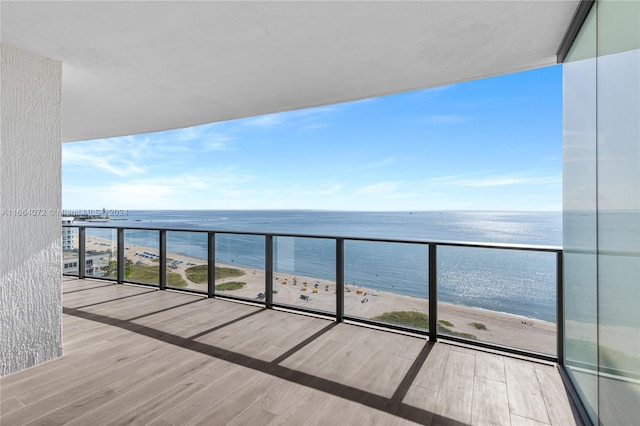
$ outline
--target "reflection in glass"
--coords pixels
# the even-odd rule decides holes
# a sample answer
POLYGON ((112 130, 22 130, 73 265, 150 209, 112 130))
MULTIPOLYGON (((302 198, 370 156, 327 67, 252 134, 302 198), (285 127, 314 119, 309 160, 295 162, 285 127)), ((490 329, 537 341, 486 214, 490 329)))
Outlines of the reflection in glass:
POLYGON ((563 67, 563 124, 564 128, 563 157, 563 211, 564 279, 564 355, 568 373, 581 396, 582 401, 592 420, 596 423, 598 394, 597 377, 597 261, 596 257, 597 243, 597 213, 596 184, 597 180, 596 143, 596 6, 594 6, 568 54, 563 67))
POLYGON ((428 330, 428 246, 415 244, 376 242, 346 240, 344 244, 345 286, 344 300, 345 316, 361 318, 418 329, 428 330))
POLYGON ((124 230, 124 256, 125 260, 124 271, 124 280, 129 282, 159 285, 159 231, 129 229, 124 230))
MULTIPOLYGON (((79 248, 78 243, 78 228, 72 227, 62 227, 62 233, 63 267, 63 274, 76 275, 78 274, 78 252, 79 248)), ((66 223, 71 223, 71 219, 67 219, 66 223)), ((65 223, 65 217, 62 222, 65 223)))
POLYGON ((221 233, 216 235, 215 261, 216 269, 215 293, 221 295, 261 302, 265 300, 265 236, 225 234, 221 233))
POLYGON ((555 253, 479 248, 439 246, 438 251, 438 334, 465 338, 553 355, 556 351, 556 294, 555 253))
POLYGON ((207 249, 208 245, 207 233, 201 232, 189 232, 167 231, 166 235, 167 241, 167 288, 187 289, 199 292, 206 293, 208 281, 207 249))
POLYGON ((599 417, 601 424, 635 424, 640 410, 640 297, 640 166, 640 10, 640 3, 636 1, 601 1, 598 5, 597 111, 598 201, 598 313, 599 417))
POLYGON ((568 62, 564 65, 565 143, 564 175, 565 183, 564 229, 565 242, 565 361, 571 378, 594 424, 635 424, 640 407, 640 320, 638 309, 640 301, 640 133, 640 2, 600 0, 596 3, 573 46, 568 62))
POLYGON ((115 229, 93 228, 86 228, 85 235, 85 276, 90 277, 96 277, 113 279, 117 279, 117 232, 115 229))
POLYGON ((335 280, 336 265, 335 240, 329 239, 289 237, 274 237, 274 258, 273 299, 274 303, 305 308, 328 313, 335 314, 336 309, 335 280))

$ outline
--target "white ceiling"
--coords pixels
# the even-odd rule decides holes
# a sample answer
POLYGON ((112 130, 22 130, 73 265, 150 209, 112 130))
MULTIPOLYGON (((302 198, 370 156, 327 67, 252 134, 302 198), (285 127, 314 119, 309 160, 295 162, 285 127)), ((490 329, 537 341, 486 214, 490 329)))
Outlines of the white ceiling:
POLYGON ((156 131, 359 99, 473 79, 554 64, 556 52, 580 0, 552 1, 356 1, 352 2, 310 1, 280 2, 144 1, 1 1, 2 42, 63 62, 63 140, 72 141, 156 131))

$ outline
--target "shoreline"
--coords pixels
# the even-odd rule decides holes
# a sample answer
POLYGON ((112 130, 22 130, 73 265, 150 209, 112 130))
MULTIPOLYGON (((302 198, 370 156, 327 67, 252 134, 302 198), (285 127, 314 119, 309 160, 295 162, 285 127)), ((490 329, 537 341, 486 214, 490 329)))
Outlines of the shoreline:
MULTIPOLYGON (((478 340, 545 353, 555 353, 556 339, 556 324, 532 318, 480 308, 458 305, 446 302, 438 302, 438 316, 440 324, 455 334, 473 334, 478 340), (479 329, 480 325, 487 329, 479 329)), ((283 272, 274 271, 273 286, 274 292, 273 299, 274 303, 331 313, 335 313, 335 282, 283 272)), ((386 312, 397 311, 407 311, 428 314, 428 299, 375 290, 351 284, 345 284, 344 311, 347 316, 372 319, 386 312)), ((265 271, 231 264, 216 263, 216 266, 241 270, 245 275, 216 280, 216 285, 232 281, 246 282, 246 286, 240 289, 231 291, 215 291, 220 294, 227 294, 252 300, 261 300, 258 296, 264 293, 265 271)), ((206 292, 207 284, 196 284, 187 279, 185 271, 190 266, 207 264, 206 260, 199 259, 167 251, 167 258, 180 262, 175 269, 170 268, 166 270, 180 274, 183 280, 188 284, 187 289, 206 292)), ((125 257, 136 263, 147 265, 159 265, 150 259, 135 254, 146 252, 158 256, 158 250, 133 244, 125 244, 125 257)), ((115 242, 104 238, 86 235, 86 250, 102 251, 115 250, 115 242)))

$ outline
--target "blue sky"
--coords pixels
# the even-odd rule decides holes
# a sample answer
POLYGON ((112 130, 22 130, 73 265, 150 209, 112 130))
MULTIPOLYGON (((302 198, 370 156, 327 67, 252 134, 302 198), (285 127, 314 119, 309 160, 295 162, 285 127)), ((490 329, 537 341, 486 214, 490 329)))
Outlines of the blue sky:
POLYGON ((561 210, 562 102, 562 73, 560 65, 537 70, 366 100, 237 120, 157 133, 63 144, 63 209, 282 209, 363 210, 561 210))

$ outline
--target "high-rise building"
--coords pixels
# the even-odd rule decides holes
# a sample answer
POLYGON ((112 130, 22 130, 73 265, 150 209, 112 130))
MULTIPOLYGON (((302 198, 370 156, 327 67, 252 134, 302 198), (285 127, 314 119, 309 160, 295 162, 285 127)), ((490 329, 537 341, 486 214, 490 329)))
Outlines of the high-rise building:
MULTIPOLYGON (((75 247, 75 228, 63 227, 62 230, 62 251, 70 251, 78 247, 75 247)), ((72 224, 74 219, 73 217, 62 217, 62 225, 68 224, 72 224)))

